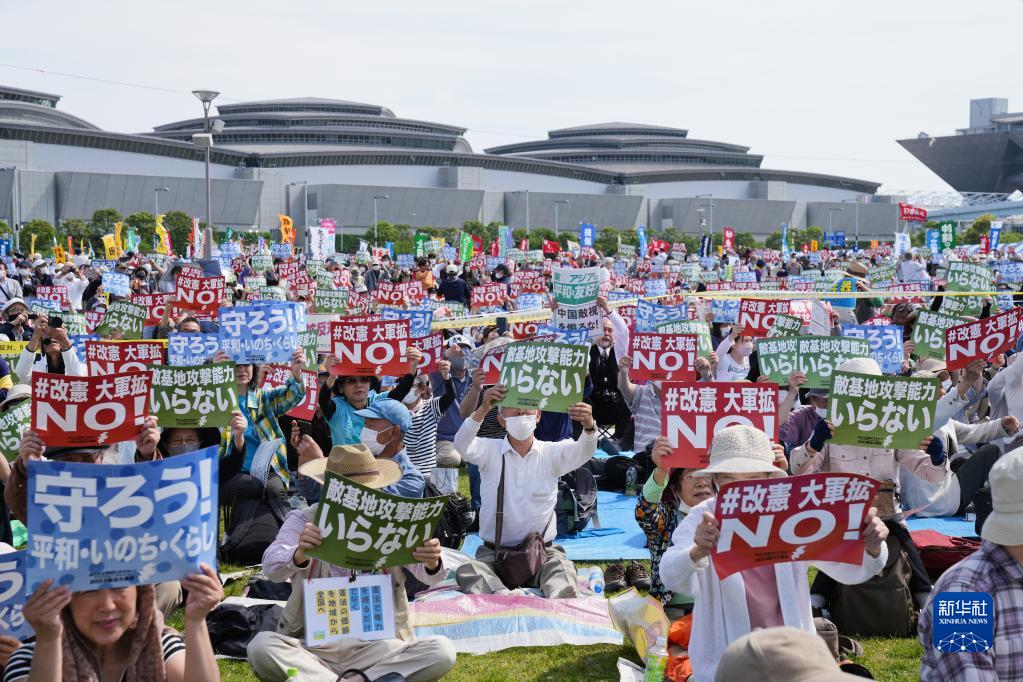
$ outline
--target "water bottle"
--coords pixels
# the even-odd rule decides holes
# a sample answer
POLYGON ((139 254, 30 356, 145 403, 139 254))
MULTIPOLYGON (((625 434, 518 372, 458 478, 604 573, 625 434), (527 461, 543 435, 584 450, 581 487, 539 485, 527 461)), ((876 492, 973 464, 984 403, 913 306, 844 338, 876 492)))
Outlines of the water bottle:
POLYGON ((625 494, 628 496, 635 496, 637 493, 637 467, 629 466, 626 475, 625 494))
POLYGON ((657 638, 656 643, 648 648, 646 654, 646 662, 644 674, 644 682, 663 682, 668 661, 667 641, 665 637, 661 636, 657 638))
POLYGON ((593 566, 589 571, 587 580, 589 587, 595 594, 600 595, 604 594, 605 583, 602 571, 599 567, 593 566))
POLYGON ((970 501, 970 504, 965 508, 963 520, 967 522, 976 522, 976 513, 974 503, 970 501))

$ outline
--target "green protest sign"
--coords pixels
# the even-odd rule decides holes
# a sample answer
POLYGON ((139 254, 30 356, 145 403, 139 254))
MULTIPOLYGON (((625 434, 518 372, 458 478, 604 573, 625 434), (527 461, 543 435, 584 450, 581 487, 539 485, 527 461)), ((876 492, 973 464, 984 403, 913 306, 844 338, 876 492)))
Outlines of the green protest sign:
POLYGON ((774 323, 768 330, 767 338, 798 336, 804 323, 802 318, 786 314, 779 313, 776 317, 774 323))
POLYGON ((462 232, 460 238, 460 244, 459 255, 460 259, 463 263, 467 263, 472 259, 474 247, 474 243, 472 237, 469 233, 462 232))
MULTIPOLYGON (((990 291, 992 287, 992 273, 985 265, 965 262, 954 262, 949 265, 946 277, 946 292, 953 292, 990 291)), ((979 316, 983 308, 983 296, 944 296, 939 311, 952 315, 968 316, 975 317, 979 316)))
POLYGON ((249 257, 249 261, 254 272, 264 272, 273 270, 273 257, 269 254, 256 254, 249 257))
POLYGON ((872 375, 835 371, 832 379, 828 416, 835 429, 830 443, 873 448, 893 448, 916 449, 921 441, 932 434, 939 382, 937 378, 929 379, 872 375))
POLYGON ((318 274, 324 271, 324 267, 325 261, 321 259, 309 259, 305 262, 307 273, 311 276, 315 278, 318 274))
POLYGON ((552 268, 553 284, 552 290, 556 300, 561 305, 581 305, 595 301, 599 291, 599 268, 592 267, 575 269, 571 268, 552 268))
POLYGON ((286 293, 283 288, 276 286, 265 286, 257 288, 257 296, 258 300, 267 301, 286 301, 287 299, 286 293))
POLYGON ((303 349, 305 365, 306 369, 316 371, 318 367, 317 349, 318 339, 318 331, 315 329, 297 333, 298 345, 303 349))
POLYGON ((321 497, 314 519, 321 531, 322 543, 306 553, 310 556, 330 564, 355 570, 370 571, 416 563, 412 556, 413 550, 431 538, 447 503, 448 496, 416 499, 399 497, 360 484, 327 470, 321 497))
POLYGON ((23 432, 29 429, 33 402, 29 399, 22 401, 13 407, 0 414, 0 453, 9 461, 13 461, 17 456, 23 432))
POLYGON ((588 364, 588 347, 568 344, 524 342, 516 342, 506 347, 498 382, 506 386, 506 393, 501 405, 525 409, 537 409, 555 412, 566 412, 569 406, 583 400, 583 390, 588 364))
POLYGON ((954 249, 957 243, 956 234, 956 224, 952 221, 946 221, 939 224, 940 234, 941 250, 950 249, 954 249))
POLYGON ((156 416, 161 427, 225 427, 230 425, 231 412, 238 408, 234 363, 226 362, 190 367, 178 367, 158 365, 151 365, 153 379, 150 414, 156 416))
POLYGON ((714 350, 708 324, 699 320, 673 320, 658 324, 655 328, 657 334, 692 334, 697 336, 697 356, 702 357, 708 357, 714 350))
POLYGON ((758 339, 756 343, 761 375, 767 375, 774 384, 787 385, 789 375, 796 371, 805 372, 807 379, 802 388, 830 388, 832 372, 846 360, 857 358, 871 358, 870 347, 868 340, 848 337, 800 336, 758 339))
POLYGON ((86 319, 84 314, 71 312, 62 312, 60 315, 63 323, 63 327, 69 336, 83 335, 87 334, 86 319))
POLYGON ((543 251, 539 249, 535 249, 526 251, 526 262, 531 263, 542 263, 544 259, 543 251))
POLYGON ((256 291, 260 288, 267 286, 267 279, 263 276, 255 276, 251 275, 245 278, 244 289, 252 291, 256 291))
POLYGON ((964 322, 959 317, 945 313, 926 310, 918 310, 911 339, 915 346, 915 354, 920 358, 935 358, 943 361, 945 357, 945 331, 964 322))
POLYGON ((40 299, 35 299, 29 302, 29 312, 45 319, 51 316, 60 316, 60 306, 52 301, 40 299))
POLYGON ((315 277, 317 290, 335 290, 335 282, 334 273, 326 270, 322 270, 316 273, 315 277))
POLYGON ((427 257, 430 240, 430 236, 424 233, 417 233, 414 236, 414 254, 416 258, 427 257))
POLYGON ((350 291, 349 289, 325 289, 317 288, 314 295, 314 309, 316 313, 329 314, 346 314, 347 310, 350 291))
POLYGON ((699 284, 702 280, 702 268, 699 263, 683 263, 680 267, 680 272, 685 280, 691 284, 699 284))
POLYGON ((130 302, 126 300, 117 300, 108 307, 101 322, 95 331, 103 338, 110 338, 121 332, 120 339, 135 340, 142 338, 144 324, 147 316, 147 306, 130 302))
POLYGON ((890 282, 894 282, 896 279, 897 263, 883 263, 869 268, 868 269, 868 278, 872 284, 890 282))

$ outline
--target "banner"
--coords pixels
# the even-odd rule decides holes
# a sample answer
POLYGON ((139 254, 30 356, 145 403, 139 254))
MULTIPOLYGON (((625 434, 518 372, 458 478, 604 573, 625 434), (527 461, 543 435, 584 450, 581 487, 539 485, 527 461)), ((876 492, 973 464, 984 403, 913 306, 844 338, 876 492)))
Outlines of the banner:
MULTIPOLYGON (((635 332, 654 332, 659 325, 669 321, 682 320, 689 320, 688 306, 684 304, 676 306, 664 306, 651 303, 640 298, 636 303, 635 320, 635 332)), ((738 306, 738 300, 735 305, 738 306)))
POLYGON ((958 317, 940 312, 935 312, 928 310, 919 310, 913 329, 911 340, 915 346, 915 354, 920 358, 931 358, 945 360, 945 339, 947 330, 960 324, 962 320, 958 317))
POLYGON ((65 445, 79 445, 102 446, 136 438, 148 416, 151 376, 148 371, 105 376, 83 377, 37 372, 32 374, 32 428, 48 446, 65 445))
POLYGON ((758 339, 755 343, 762 375, 767 375, 774 384, 787 385, 789 374, 799 371, 806 373, 807 382, 801 388, 830 388, 832 372, 847 359, 871 357, 869 343, 864 339, 817 336, 801 336, 799 337, 758 339))
POLYGON ((561 329, 570 330, 585 330, 591 340, 603 334, 602 323, 602 314, 595 300, 588 304, 576 306, 559 305, 551 319, 553 325, 561 329))
POLYGON ((238 409, 234 363, 217 363, 198 367, 179 367, 155 365, 151 368, 153 376, 152 384, 151 413, 157 417, 159 425, 164 428, 173 427, 197 428, 202 427, 229 427, 233 410, 238 409))
POLYGON ((289 363, 293 352, 298 346, 298 332, 306 331, 306 307, 301 303, 272 301, 250 306, 237 306, 221 310, 219 314, 219 345, 231 359, 240 364, 258 364, 289 363))
POLYGON ((998 251, 1000 244, 1000 237, 1003 225, 1003 221, 991 221, 989 232, 989 247, 991 251, 998 251))
POLYGON ((933 256, 938 256, 941 252, 941 231, 938 229, 928 229, 926 232, 926 244, 933 256))
POLYGON ((725 227, 723 230, 723 249, 726 251, 734 251, 735 247, 734 237, 736 232, 730 227, 725 227))
POLYGON ((32 402, 30 398, 21 401, 0 413, 0 452, 9 462, 14 460, 17 456, 23 433, 30 427, 31 419, 32 402))
POLYGON ((789 313, 790 304, 789 300, 767 300, 742 298, 740 302, 737 324, 744 327, 744 335, 755 337, 767 337, 778 315, 789 313))
POLYGON ((96 333, 106 338, 115 337, 120 331, 120 338, 136 340, 142 338, 143 330, 148 310, 143 306, 122 299, 113 302, 107 309, 102 318, 101 322, 95 330, 96 333))
POLYGON ((917 450, 921 441, 932 434, 936 427, 934 419, 940 381, 936 378, 887 377, 836 371, 833 376, 827 416, 836 429, 830 443, 872 448, 917 450))
POLYGON ((694 364, 696 356, 697 336, 689 334, 680 335, 636 332, 630 335, 630 355, 632 359, 632 367, 628 373, 633 382, 685 380, 694 378, 694 364))
POLYGON ((331 373, 336 375, 373 376, 400 376, 408 372, 408 363, 406 355, 410 333, 410 322, 406 320, 363 322, 333 322, 330 326, 333 353, 340 361, 331 367, 331 373))
POLYGON ((877 362, 884 374, 901 374, 904 356, 903 347, 903 327, 892 325, 854 325, 842 324, 841 329, 842 336, 864 339, 870 344, 871 355, 877 362))
POLYGON ((127 372, 140 372, 148 370, 150 364, 162 364, 164 360, 164 343, 160 341, 133 341, 127 342, 105 341, 90 341, 85 341, 85 356, 89 376, 121 374, 127 372))
POLYGON ((580 236, 580 246, 583 248, 593 248, 594 246, 596 229, 594 225, 589 223, 580 223, 580 228, 579 232, 580 236))
POLYGON ((899 207, 899 220, 906 221, 925 223, 927 219, 927 210, 923 208, 900 202, 898 205, 899 207))
POLYGON ((395 638, 395 616, 393 591, 390 576, 385 574, 353 575, 349 577, 306 579, 303 584, 303 607, 307 647, 318 646, 345 639, 368 641, 395 638))
POLYGON ((939 224, 940 236, 940 247, 941 251, 948 249, 953 249, 957 246, 956 231, 956 223, 952 221, 944 221, 939 224))
POLYGON ((422 338, 430 333, 434 312, 431 310, 408 310, 385 307, 381 309, 381 319, 386 320, 409 320, 410 324, 409 335, 410 338, 422 338))
POLYGON ((600 281, 598 267, 576 269, 568 268, 553 268, 552 292, 559 305, 581 305, 590 303, 595 301, 599 293, 600 281))
POLYGON ((110 465, 31 460, 28 464, 28 527, 30 540, 27 572, 28 592, 34 591, 44 580, 51 579, 75 592, 172 581, 200 571, 200 562, 216 567, 218 492, 218 467, 216 446, 191 453, 133 465, 110 465))
POLYGON ((60 310, 65 310, 70 308, 70 303, 68 297, 68 290, 66 286, 43 286, 41 285, 36 287, 36 297, 44 300, 48 300, 57 304, 60 310))
POLYGON ((483 307, 494 307, 503 305, 507 296, 507 286, 502 283, 490 283, 478 285, 472 288, 470 304, 472 308, 483 307))
POLYGON ((777 441, 778 423, 779 388, 773 384, 725 382, 675 382, 662 384, 661 432, 671 441, 673 453, 662 465, 673 468, 703 468, 709 465, 709 450, 714 434, 730 426, 740 424, 752 426, 765 432, 772 441, 777 441))
POLYGON ((34 630, 25 619, 22 613, 22 608, 28 597, 25 586, 28 555, 26 550, 11 552, 0 556, 0 635, 11 637, 18 640, 25 639, 34 634, 34 630))
POLYGON ((219 338, 217 333, 183 333, 173 332, 168 335, 167 349, 168 353, 168 364, 177 367, 201 365, 211 363, 219 347, 219 338))
POLYGON ((113 295, 127 297, 131 293, 129 281, 129 277, 126 273, 114 272, 104 272, 101 276, 102 288, 104 292, 113 295))
POLYGON ((974 360, 990 361, 997 355, 1004 353, 1014 347, 1023 332, 1023 307, 1015 306, 1006 311, 986 318, 951 327, 945 330, 945 361, 949 371, 961 369, 974 360))
POLYGON ((718 542, 711 554, 712 563, 719 579, 723 580, 731 574, 759 566, 797 561, 828 561, 858 565, 863 562, 864 544, 861 534, 866 514, 879 486, 878 481, 856 474, 818 473, 784 478, 734 482, 723 485, 717 495, 714 516, 721 526, 718 542))
POLYGON ((506 345, 498 383, 506 385, 507 393, 501 405, 526 409, 534 409, 555 412, 566 412, 569 406, 582 400, 589 359, 588 349, 583 346, 551 343, 537 343, 525 341, 506 345))

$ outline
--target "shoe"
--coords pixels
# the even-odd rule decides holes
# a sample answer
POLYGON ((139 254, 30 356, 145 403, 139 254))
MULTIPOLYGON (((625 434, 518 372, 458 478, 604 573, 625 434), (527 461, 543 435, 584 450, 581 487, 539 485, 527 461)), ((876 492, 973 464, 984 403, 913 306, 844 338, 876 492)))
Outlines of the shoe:
POLYGON ((630 561, 629 565, 625 570, 625 578, 629 586, 641 591, 649 591, 651 588, 651 579, 648 571, 642 564, 635 561, 630 561))
POLYGON ((627 588, 625 568, 621 562, 614 562, 608 566, 604 573, 605 593, 620 592, 627 588))

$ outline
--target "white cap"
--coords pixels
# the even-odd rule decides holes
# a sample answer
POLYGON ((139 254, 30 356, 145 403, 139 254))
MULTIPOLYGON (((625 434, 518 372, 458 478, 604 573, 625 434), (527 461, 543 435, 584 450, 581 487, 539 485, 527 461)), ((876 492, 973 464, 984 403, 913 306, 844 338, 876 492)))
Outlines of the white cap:
POLYGON ((877 361, 872 358, 852 358, 840 364, 836 369, 839 371, 873 375, 878 376, 883 375, 877 361))
POLYGON ((982 538, 996 544, 1012 546, 1023 545, 1023 448, 1018 448, 1001 456, 993 466, 988 475, 991 488, 993 510, 985 521, 980 534, 982 538))

